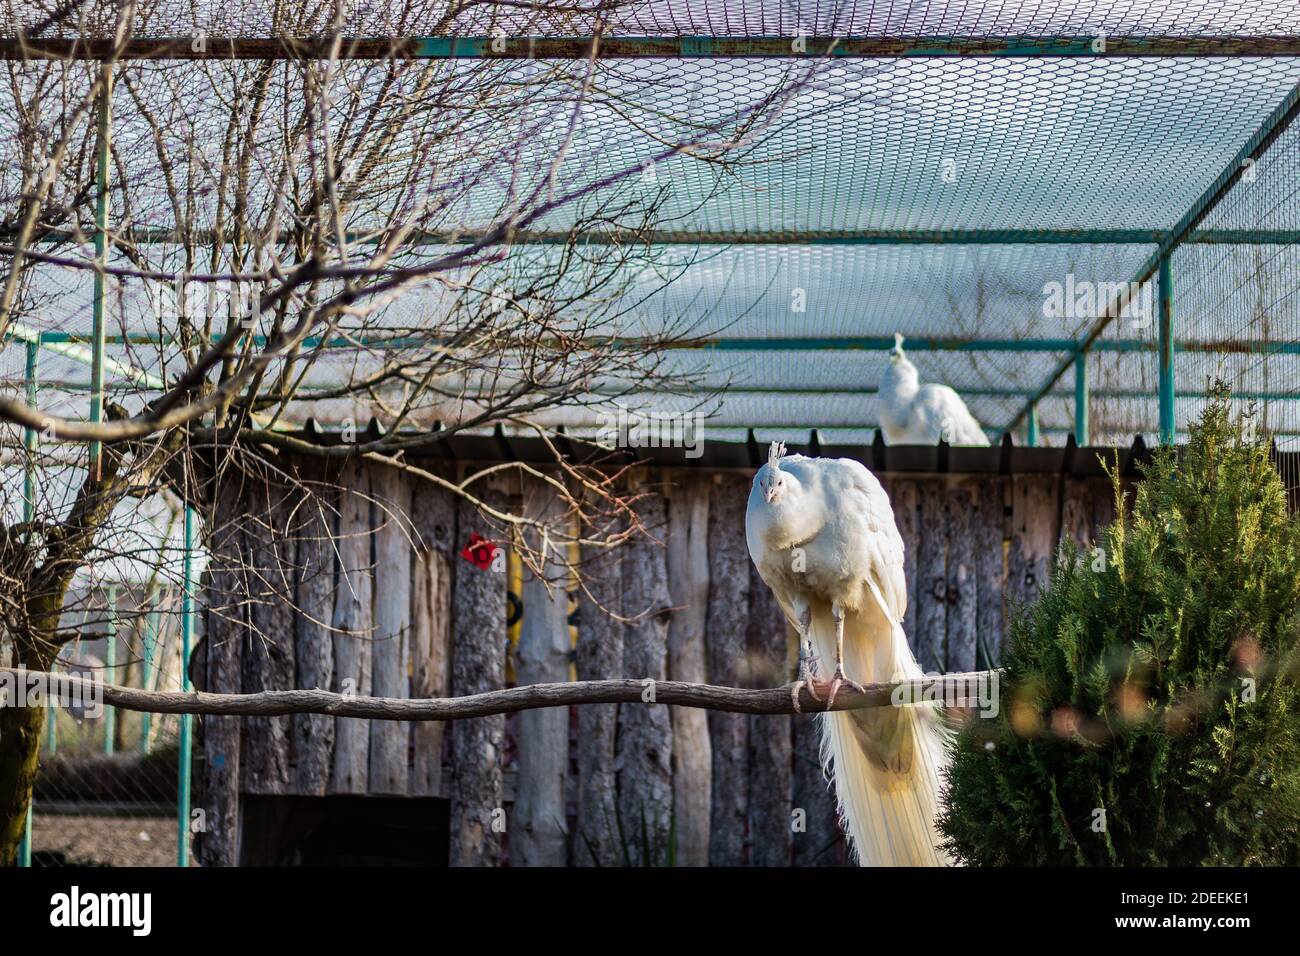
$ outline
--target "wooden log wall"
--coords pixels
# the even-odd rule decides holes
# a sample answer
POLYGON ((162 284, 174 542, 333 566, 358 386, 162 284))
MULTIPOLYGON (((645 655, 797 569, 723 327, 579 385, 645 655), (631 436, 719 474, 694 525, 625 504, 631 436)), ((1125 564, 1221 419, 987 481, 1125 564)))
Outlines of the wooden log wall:
MULTIPOLYGON (((195 843, 201 863, 226 866, 253 859, 240 845, 240 796, 355 794, 443 798, 450 803, 450 865, 842 865, 848 860, 820 759, 815 717, 783 718, 636 705, 602 705, 524 713, 510 723, 500 716, 437 725, 312 717, 204 720, 199 777, 208 830, 195 843)), ((212 691, 233 692, 297 686, 396 696, 464 695, 505 686, 507 581, 504 567, 482 568, 461 555, 472 534, 493 535, 479 511, 417 475, 353 462, 329 472, 305 462, 295 471, 316 493, 306 496, 276 477, 229 482, 206 517, 213 556, 207 579, 206 632, 197 678, 212 691)), ((518 683, 628 676, 766 687, 789 681, 796 665, 792 633, 749 560, 742 525, 751 477, 741 473, 670 469, 643 474, 642 520, 656 535, 615 550, 585 549, 581 555, 588 591, 578 594, 579 642, 571 649, 565 592, 524 575, 522 628, 512 662, 518 683)), ((905 629, 925 670, 958 671, 996 665, 1005 647, 1007 609, 1036 595, 1063 539, 1086 546, 1113 514, 1109 482, 1048 475, 887 475, 882 475, 905 543, 909 596, 905 629)), ((551 509, 544 484, 489 489, 489 502, 545 518, 551 509)))
MULTIPOLYGON (((568 757, 569 717, 567 709, 552 708, 521 712, 517 719, 516 747, 518 772, 511 845, 511 863, 523 866, 564 866, 567 847, 565 793, 568 757)), ((522 619, 520 636, 515 655, 515 671, 518 684, 561 682, 568 680, 570 660, 565 571, 563 560, 547 561, 541 577, 525 570, 521 599, 530 612, 522 619)), ((545 483, 533 478, 524 485, 523 515, 543 523, 561 520, 556 498, 545 483)), ((551 551, 541 533, 528 532, 532 549, 551 551)))

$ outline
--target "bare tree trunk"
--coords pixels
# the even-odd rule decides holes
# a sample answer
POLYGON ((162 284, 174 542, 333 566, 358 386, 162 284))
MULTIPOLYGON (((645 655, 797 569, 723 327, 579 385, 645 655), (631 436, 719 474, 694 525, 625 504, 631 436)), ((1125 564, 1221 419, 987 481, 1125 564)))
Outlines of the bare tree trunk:
MULTIPOLYGON (((744 687, 749 677, 746 655, 751 563, 744 537, 744 514, 748 493, 748 479, 729 475, 717 475, 713 484, 709 507, 710 581, 706 634, 710 683, 744 687)), ((740 866, 745 864, 745 832, 748 784, 748 724, 746 715, 717 712, 708 714, 713 756, 709 863, 713 866, 740 866)))
MULTIPOLYGON (((668 549, 669 582, 674 610, 670 624, 668 671, 669 679, 703 684, 707 679, 705 636, 709 583, 708 520, 709 482, 700 476, 690 476, 671 498, 668 549)), ((672 707, 674 808, 678 866, 708 866, 712 760, 707 714, 697 708, 672 707)))
MULTIPOLYGON (((7 704, 0 707, 0 867, 14 866, 17 862, 18 850, 25 828, 27 812, 38 767, 40 743, 46 720, 46 707, 20 707, 7 704)), ((52 645, 48 653, 17 654, 20 665, 39 670, 49 670, 55 654, 52 645)))
MULTIPOLYGON (((518 779, 511 832, 511 863, 524 866, 564 866, 566 859, 565 785, 568 765, 569 717, 568 708, 547 708, 520 713, 517 726, 518 779)), ((543 572, 552 579, 550 587, 525 568, 522 592, 523 617, 516 655, 517 685, 568 681, 569 676, 570 644, 567 616, 567 583, 564 560, 548 559, 543 572)), ((523 515, 550 523, 558 518, 557 500, 550 486, 536 479, 525 482, 523 515)), ((532 546, 541 552, 544 542, 534 539, 532 546)))
MULTIPOLYGON (((451 604, 455 525, 455 501, 449 493, 430 484, 416 484, 412 497, 412 519, 418 539, 413 561, 412 627, 412 695, 418 697, 443 697, 449 693, 452 634, 451 604)), ((445 735, 443 722, 414 722, 412 729, 414 755, 410 791, 412 795, 442 796, 442 755, 445 735)))
MULTIPOLYGON (((790 720, 761 715, 748 715, 749 772, 749 826, 750 864, 757 866, 783 867, 791 865, 792 729, 790 720)), ((748 648, 752 663, 751 686, 762 687, 778 686, 790 680, 790 646, 785 618, 773 594, 751 566, 751 585, 748 648)))
MULTIPOLYGON (((619 771, 619 819, 631 866, 665 865, 671 861, 672 849, 670 845, 672 794, 671 767, 672 741, 671 717, 666 706, 620 706, 618 750, 619 771)), ((650 681, 666 680, 668 615, 671 600, 668 591, 666 559, 662 545, 641 534, 629 543, 624 565, 625 611, 629 617, 642 615, 625 628, 624 667, 627 677, 650 681)), ((655 493, 636 505, 642 523, 657 538, 662 538, 666 529, 664 498, 655 493)))
MULTIPOLYGON (((578 866, 620 866, 626 862, 618 826, 615 764, 618 711, 618 704, 601 704, 578 707, 578 764, 579 784, 576 828, 571 857, 578 866)), ((623 549, 584 548, 580 558, 588 594, 580 595, 579 636, 576 659, 578 680, 612 679, 623 676, 624 625, 610 614, 623 614, 623 549)))
MULTIPOLYGON (((454 866, 493 866, 500 863, 505 822, 502 787, 502 757, 505 723, 504 714, 454 722, 452 726, 452 752, 450 864, 454 866)), ((507 574, 502 570, 482 569, 459 557, 454 563, 453 625, 454 641, 451 691, 457 696, 504 688, 506 648, 505 627, 507 574)), ((471 503, 459 501, 457 541, 465 544, 474 532, 490 540, 493 531, 471 503)), ((489 507, 502 508, 505 499, 499 492, 487 491, 480 497, 489 507)))
MULTIPOLYGON (((329 628, 333 617, 335 564, 333 543, 336 539, 333 510, 335 497, 325 482, 311 486, 311 497, 305 502, 295 529, 298 539, 298 568, 296 614, 296 687, 328 689, 332 685, 334 666, 333 638, 329 628)), ((293 720, 294 790, 298 794, 324 795, 329 784, 335 731, 335 718, 325 715, 296 715, 293 720)), ((311 469, 311 477, 324 477, 324 469, 311 469)))
MULTIPOLYGON (((407 476, 396 469, 382 466, 371 470, 376 507, 372 511, 375 520, 374 635, 372 646, 372 693, 379 697, 409 698, 409 640, 411 605, 411 550, 408 517, 410 510, 410 488, 407 476)), ((375 721, 370 726, 369 792, 399 795, 407 794, 410 739, 410 723, 398 721, 375 721)))
MULTIPOLYGON (((372 691, 371 673, 372 601, 373 579, 372 573, 369 471, 358 462, 350 461, 344 466, 340 478, 339 527, 337 547, 339 568, 334 610, 334 690, 343 694, 370 695, 372 691)), ((340 717, 336 722, 334 756, 330 785, 331 793, 363 794, 368 792, 370 725, 368 720, 340 717)))

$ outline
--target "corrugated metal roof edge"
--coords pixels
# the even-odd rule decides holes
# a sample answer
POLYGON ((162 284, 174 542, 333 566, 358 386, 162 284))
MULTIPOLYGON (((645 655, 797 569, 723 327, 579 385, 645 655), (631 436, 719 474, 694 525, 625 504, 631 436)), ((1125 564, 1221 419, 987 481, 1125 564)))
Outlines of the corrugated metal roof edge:
MULTIPOLYGON (((789 452, 821 457, 843 457, 858 460, 875 472, 931 474, 1066 474, 1077 478, 1103 477, 1102 461, 1118 461, 1122 476, 1136 476, 1138 464, 1151 460, 1151 452, 1141 435, 1135 436, 1131 446, 1077 446, 1073 434, 1062 447, 1017 447, 1007 432, 999 444, 986 447, 952 446, 941 441, 936 445, 887 445, 877 428, 872 444, 839 445, 825 442, 816 428, 804 443, 786 442, 789 452)), ((612 451, 569 437, 559 428, 553 443, 570 461, 618 466, 639 462, 650 466, 716 470, 755 469, 767 459, 767 444, 759 442, 751 428, 744 442, 704 441, 696 450, 679 447, 622 448, 612 451), (700 452, 689 458, 687 451, 700 452)), ((541 464, 554 461, 553 453, 541 438, 508 435, 499 424, 491 434, 451 434, 426 449, 406 451, 407 459, 470 462, 518 461, 541 464)), ((346 445, 342 432, 322 429, 310 419, 294 437, 323 446, 346 445)), ((374 441, 386 433, 382 425, 375 420, 354 436, 357 443, 374 441)), ((1300 452, 1273 452, 1277 459, 1295 459, 1291 467, 1300 466, 1300 452)))

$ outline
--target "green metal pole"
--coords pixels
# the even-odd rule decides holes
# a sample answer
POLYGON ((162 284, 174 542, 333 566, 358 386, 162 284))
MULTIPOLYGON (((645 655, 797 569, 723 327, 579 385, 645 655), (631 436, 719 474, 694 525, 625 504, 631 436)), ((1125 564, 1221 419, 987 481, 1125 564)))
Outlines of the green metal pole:
MULTIPOLYGON (((23 520, 27 524, 34 519, 35 507, 35 458, 39 438, 35 428, 24 428, 25 457, 23 495, 23 520)), ((39 356, 39 341, 29 341, 26 346, 25 391, 27 404, 31 407, 37 407, 39 356)), ((29 800, 26 811, 24 832, 18 849, 18 866, 31 867, 32 801, 29 800)))
POLYGON ((30 799, 26 811, 24 832, 20 841, 18 853, 18 866, 22 868, 31 868, 32 843, 31 845, 33 810, 30 799))
POLYGON ((1027 420, 1026 447, 1037 447, 1039 436, 1039 426, 1037 404, 1030 406, 1027 420))
MULTIPOLYGON (((35 509, 35 457, 38 447, 39 436, 35 428, 24 428, 24 444, 26 455, 24 470, 24 497, 23 502, 24 522, 33 521, 35 509)), ((37 404, 39 359, 39 341, 29 341, 26 345, 26 364, 25 387, 27 405, 34 408, 37 404)))
POLYGON ((1082 447, 1088 445, 1090 441, 1089 430, 1089 402, 1090 398, 1087 365, 1087 352, 1079 352, 1075 359, 1075 390, 1074 394, 1075 410, 1075 439, 1078 446, 1082 447))
MULTIPOLYGON (((185 867, 189 864, 192 741, 192 714, 181 714, 180 719, 178 785, 178 866, 185 867)), ((181 688, 185 693, 191 690, 188 671, 193 637, 194 604, 193 597, 193 572, 194 510, 186 504, 184 519, 184 548, 181 636, 181 688)))
MULTIPOLYGON (((97 269, 94 280, 92 343, 93 354, 91 384, 90 420, 95 424, 103 420, 103 394, 104 380, 106 273, 108 241, 107 236, 110 158, 111 106, 113 76, 111 62, 101 65, 102 86, 100 94, 98 116, 96 225, 95 242, 97 269)), ((91 479, 98 482, 101 474, 101 443, 93 440, 89 446, 89 468, 91 479)))
POLYGON ((1170 255, 1166 254, 1160 258, 1158 273, 1158 344, 1159 366, 1158 378, 1159 394, 1159 417, 1160 443, 1167 445, 1174 444, 1176 430, 1173 313, 1173 283, 1170 262, 1170 255))
MULTIPOLYGON (((46 746, 47 754, 52 755, 57 754, 57 709, 51 698, 47 700, 46 713, 46 746)), ((52 672, 55 665, 51 665, 52 672)))
MULTIPOLYGON (((150 691, 153 678, 153 656, 155 651, 157 619, 155 614, 156 590, 151 586, 147 593, 145 614, 142 632, 142 689, 150 691)), ((149 741, 151 729, 151 714, 142 711, 140 725, 140 749, 142 753, 148 753, 150 748, 149 741)))
MULTIPOLYGON (((115 682, 117 661, 117 588, 115 583, 108 586, 107 597, 108 610, 106 626, 107 630, 105 660, 105 681, 115 682)), ((117 727, 116 712, 114 705, 105 705, 104 720, 104 754, 114 754, 117 727)))

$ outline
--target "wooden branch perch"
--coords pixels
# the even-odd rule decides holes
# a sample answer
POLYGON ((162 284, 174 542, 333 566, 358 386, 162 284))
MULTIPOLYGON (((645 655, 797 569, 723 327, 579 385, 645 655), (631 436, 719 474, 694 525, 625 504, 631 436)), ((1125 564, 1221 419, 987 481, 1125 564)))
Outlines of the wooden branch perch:
MULTIPOLYGON (((60 674, 0 667, 0 689, 13 685, 3 678, 10 674, 25 687, 35 678, 54 695, 94 700, 100 695, 104 704, 139 712, 236 716, 276 716, 306 713, 385 720, 414 721, 445 721, 574 704, 617 703, 654 703, 742 713, 779 715, 796 713, 793 683, 772 688, 750 689, 672 681, 624 679, 535 684, 455 698, 409 699, 349 696, 321 690, 268 691, 249 694, 225 694, 148 691, 60 674)), ((904 687, 919 701, 923 692, 938 696, 938 702, 969 697, 977 681, 995 680, 996 671, 984 671, 865 686, 865 694, 843 685, 836 694, 833 711, 889 706, 894 689, 904 687)), ((829 682, 817 680, 815 698, 806 685, 798 689, 799 708, 803 713, 824 712, 829 682)))

